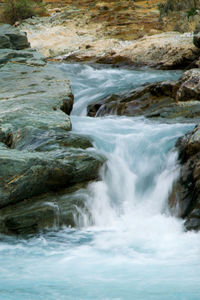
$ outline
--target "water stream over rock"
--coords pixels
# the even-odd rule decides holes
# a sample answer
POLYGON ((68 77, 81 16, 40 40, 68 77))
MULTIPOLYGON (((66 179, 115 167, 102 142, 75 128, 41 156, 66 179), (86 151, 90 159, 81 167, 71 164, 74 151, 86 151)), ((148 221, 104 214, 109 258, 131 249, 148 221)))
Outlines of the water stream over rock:
POLYGON ((102 181, 92 183, 84 196, 89 215, 82 211, 77 221, 78 229, 64 228, 59 231, 51 231, 26 240, 1 236, 0 253, 0 300, 38 300, 97 299, 101 300, 112 299, 153 299, 198 300, 200 293, 199 279, 200 269, 200 234, 193 232, 184 232, 183 221, 170 215, 168 208, 167 201, 174 179, 178 176, 179 168, 177 161, 177 153, 173 148, 178 137, 194 127, 194 124, 174 123, 163 123, 142 118, 120 117, 115 116, 98 118, 90 118, 85 116, 88 104, 112 93, 132 89, 144 83, 178 78, 180 73, 175 71, 135 70, 116 69, 75 64, 62 64, 56 66, 64 71, 70 79, 75 97, 75 104, 71 119, 74 133, 87 135, 93 139, 94 147, 108 159, 107 164, 101 171, 102 181))

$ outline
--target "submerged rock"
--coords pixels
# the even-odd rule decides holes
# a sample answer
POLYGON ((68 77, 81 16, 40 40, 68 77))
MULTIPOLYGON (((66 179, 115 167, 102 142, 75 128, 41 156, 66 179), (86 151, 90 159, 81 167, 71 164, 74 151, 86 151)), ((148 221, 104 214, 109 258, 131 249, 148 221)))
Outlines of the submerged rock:
POLYGON ((179 178, 177 180, 174 184, 172 192, 169 198, 169 203, 171 208, 174 213, 180 217, 185 219, 185 226, 187 230, 200 230, 200 125, 197 125, 192 132, 190 132, 178 140, 176 144, 179 154, 179 158, 181 166, 179 178))
MULTIPOLYGON (((72 109, 74 100, 69 81, 61 70, 55 67, 53 63, 47 63, 42 55, 33 49, 15 50, 9 49, 0 49, 0 159, 0 232, 11 234, 35 233, 48 227, 52 227, 56 221, 55 210, 55 205, 46 203, 49 201, 53 203, 56 196, 59 191, 82 183, 86 184, 91 180, 99 179, 99 169, 106 159, 91 149, 92 144, 89 138, 71 132, 72 125, 69 115, 72 109), (50 193, 50 195, 43 195, 45 193, 50 193)), ((59 226, 65 225, 75 226, 75 221, 73 217, 74 208, 83 202, 71 193, 68 198, 67 194, 62 197, 62 201, 58 201, 62 211, 62 221, 55 224, 59 226)), ((10 26, 3 26, 5 36, 10 36, 10 26)), ((15 46, 15 49, 20 49, 20 46, 15 46)))

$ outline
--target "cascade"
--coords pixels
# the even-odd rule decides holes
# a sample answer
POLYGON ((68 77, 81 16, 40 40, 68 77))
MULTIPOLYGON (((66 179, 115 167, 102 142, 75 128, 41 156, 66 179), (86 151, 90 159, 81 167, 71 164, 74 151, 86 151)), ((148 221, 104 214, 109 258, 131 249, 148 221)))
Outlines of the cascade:
POLYGON ((199 254, 200 244, 200 233, 184 232, 183 221, 172 216, 168 210, 167 199, 173 183, 179 172, 176 152, 174 148, 176 139, 192 128, 195 124, 171 123, 149 120, 142 117, 133 118, 129 117, 108 116, 100 118, 90 118, 86 116, 86 108, 89 103, 114 93, 132 89, 147 82, 161 81, 165 79, 177 79, 181 73, 177 71, 137 70, 116 69, 75 64, 62 64, 57 66, 63 70, 70 78, 76 101, 72 115, 73 131, 91 137, 95 148, 107 158, 107 162, 101 171, 101 180, 89 185, 85 199, 86 205, 89 212, 89 216, 83 211, 77 221, 78 229, 64 228, 59 231, 51 231, 28 240, 2 237, 2 242, 0 248, 0 262, 1 274, 0 299, 13 300, 38 299, 58 300, 77 299, 154 299, 176 299, 199 299, 200 291, 199 282, 200 266, 199 254), (15 294, 11 294, 11 290, 15 290, 15 294))

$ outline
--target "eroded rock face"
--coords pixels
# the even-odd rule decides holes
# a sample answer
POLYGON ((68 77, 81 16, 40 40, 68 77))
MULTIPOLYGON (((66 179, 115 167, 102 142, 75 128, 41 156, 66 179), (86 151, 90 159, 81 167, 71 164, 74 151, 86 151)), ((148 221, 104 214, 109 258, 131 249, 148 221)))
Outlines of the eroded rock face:
POLYGON ((178 101, 198 100, 200 100, 200 69, 192 69, 190 70, 185 72, 181 78, 178 83, 179 87, 178 92, 177 90, 177 95, 176 97, 178 101))
POLYGON ((200 125, 197 125, 194 130, 178 140, 176 146, 178 150, 179 154, 179 158, 181 166, 179 178, 174 184, 172 192, 170 196, 169 201, 170 206, 176 215, 180 217, 185 219, 185 225, 187 230, 200 230, 200 125))
POLYGON ((87 149, 92 147, 92 143, 88 138, 71 132, 72 125, 69 115, 73 106, 73 96, 69 81, 61 71, 55 67, 53 63, 46 63, 45 58, 33 49, 24 50, 0 49, 0 178, 0 232, 11 234, 17 234, 36 233, 46 227, 52 227, 58 218, 58 206, 63 210, 60 217, 61 221, 56 223, 58 226, 67 225, 75 226, 73 215, 77 213, 76 207, 80 204, 84 207, 84 200, 79 196, 68 195, 56 196, 62 190, 82 183, 86 184, 91 180, 99 179, 99 169, 106 160, 101 155, 87 149), (50 193, 46 197, 45 193, 50 193))

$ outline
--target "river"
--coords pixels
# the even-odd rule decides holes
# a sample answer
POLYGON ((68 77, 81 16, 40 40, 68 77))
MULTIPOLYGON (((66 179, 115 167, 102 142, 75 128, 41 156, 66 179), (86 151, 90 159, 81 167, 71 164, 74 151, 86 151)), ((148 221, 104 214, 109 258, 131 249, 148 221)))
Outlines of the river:
POLYGON ((23 239, 1 236, 0 251, 0 300, 111 300, 144 300, 148 299, 157 300, 200 300, 200 233, 184 232, 183 221, 170 215, 167 203, 167 199, 174 180, 178 176, 179 170, 177 159, 177 154, 174 148, 176 140, 186 132, 194 127, 194 124, 170 123, 140 118, 110 116, 99 118, 92 118, 86 117, 86 108, 88 104, 110 94, 132 89, 147 82, 161 81, 165 79, 177 79, 182 73, 178 71, 160 71, 148 69, 136 70, 75 64, 60 64, 55 67, 61 68, 66 75, 70 78, 75 99, 75 103, 71 118, 74 132, 90 136, 96 149, 107 157, 107 164, 101 171, 101 181, 90 184, 85 197, 86 205, 90 213, 90 218, 83 212, 77 222, 77 229, 67 228, 58 231, 53 230, 29 239, 23 239))

